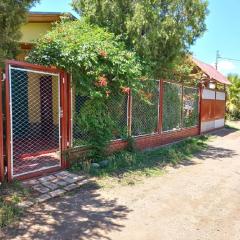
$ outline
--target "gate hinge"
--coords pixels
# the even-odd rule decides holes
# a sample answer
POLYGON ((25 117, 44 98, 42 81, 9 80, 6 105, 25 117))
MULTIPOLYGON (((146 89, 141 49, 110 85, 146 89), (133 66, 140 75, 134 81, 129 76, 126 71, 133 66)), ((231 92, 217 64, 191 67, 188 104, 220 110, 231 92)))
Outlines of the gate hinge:
POLYGON ((65 78, 63 76, 63 85, 65 82, 65 78))
POLYGON ((64 117, 63 116, 63 110, 61 108, 60 113, 60 118, 64 117))

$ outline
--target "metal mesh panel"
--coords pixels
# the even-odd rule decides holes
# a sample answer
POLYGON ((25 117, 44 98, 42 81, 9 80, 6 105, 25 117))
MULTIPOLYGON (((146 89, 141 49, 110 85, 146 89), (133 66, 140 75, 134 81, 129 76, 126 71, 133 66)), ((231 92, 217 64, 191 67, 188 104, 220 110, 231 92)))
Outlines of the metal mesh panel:
POLYGON ((119 95, 117 96, 111 96, 108 103, 108 110, 111 118, 114 124, 113 136, 113 140, 123 138, 127 136, 127 109, 128 99, 128 95, 119 95))
POLYGON ((182 104, 182 88, 180 85, 172 83, 166 82, 164 82, 163 106, 163 131, 168 131, 180 129, 182 124, 181 124, 182 104))
MULTIPOLYGON (((113 140, 116 139, 120 139, 126 136, 127 134, 127 95, 121 95, 117 96, 111 96, 108 102, 108 108, 109 114, 112 120, 114 125, 113 136, 113 140)), ((77 95, 75 91, 73 90, 72 102, 73 114, 73 146, 83 146, 87 144, 87 133, 81 129, 79 121, 80 119, 80 113, 84 105, 88 99, 88 97, 87 96, 83 96, 77 95)))
POLYGON ((85 103, 88 99, 88 97, 87 96, 83 96, 76 94, 75 90, 73 88, 72 101, 72 108, 73 122, 73 126, 72 133, 73 137, 72 142, 73 142, 73 146, 82 146, 87 144, 87 140, 86 142, 87 137, 85 132, 81 130, 81 129, 78 122, 80 112, 85 103))
POLYGON ((183 127, 190 127, 198 125, 199 118, 198 109, 198 89, 196 88, 184 87, 183 90, 183 127))
POLYGON ((144 93, 141 95, 145 95, 144 99, 137 94, 133 94, 132 101, 132 135, 135 136, 147 134, 152 134, 156 132, 157 130, 158 121, 159 91, 159 81, 154 81, 148 86, 144 89, 144 93))
POLYGON ((59 79, 57 75, 48 74, 15 68, 10 68, 10 80, 11 88, 10 90, 11 98, 12 150, 12 175, 16 176, 57 166, 60 166, 60 151, 59 136, 60 132, 59 117, 59 109, 60 105, 59 98, 59 79))

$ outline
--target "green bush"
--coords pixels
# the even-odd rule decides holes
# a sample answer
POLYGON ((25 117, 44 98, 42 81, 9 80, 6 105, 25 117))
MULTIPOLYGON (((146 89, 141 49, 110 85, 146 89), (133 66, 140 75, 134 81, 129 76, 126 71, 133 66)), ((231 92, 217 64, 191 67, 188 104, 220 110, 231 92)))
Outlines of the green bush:
POLYGON ((231 85, 227 87, 227 98, 228 96, 227 103, 227 118, 230 120, 239 120, 240 118, 240 77, 237 75, 230 74, 228 77, 231 83, 231 85))
POLYGON ((143 83, 139 80, 142 75, 142 64, 134 52, 126 50, 124 43, 120 42, 114 34, 108 32, 104 29, 87 23, 83 20, 72 21, 64 20, 59 23, 48 33, 37 41, 35 47, 30 53, 28 57, 29 62, 41 64, 49 66, 53 65, 66 70, 67 72, 72 73, 76 96, 87 96, 88 98, 80 110, 75 119, 84 133, 84 141, 92 147, 94 153, 97 157, 102 154, 109 141, 113 138, 114 132, 114 121, 108 112, 107 107, 113 98, 120 96, 124 98, 131 88, 132 92, 136 92, 143 88, 143 83))

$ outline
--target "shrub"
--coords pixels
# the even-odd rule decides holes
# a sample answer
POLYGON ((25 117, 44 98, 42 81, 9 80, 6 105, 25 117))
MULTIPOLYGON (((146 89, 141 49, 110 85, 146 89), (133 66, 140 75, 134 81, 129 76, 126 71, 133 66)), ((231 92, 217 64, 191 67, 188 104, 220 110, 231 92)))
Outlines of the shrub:
POLYGON ((83 20, 69 21, 65 19, 59 23, 48 33, 36 42, 36 46, 30 53, 27 59, 30 62, 49 66, 54 65, 71 73, 73 77, 73 83, 75 87, 76 94, 80 96, 88 96, 76 119, 76 120, 85 133, 86 141, 92 148, 94 153, 97 157, 102 155, 107 144, 113 136, 114 128, 113 120, 109 114, 106 107, 113 97, 129 94, 130 89, 134 92, 138 92, 143 86, 142 82, 139 80, 142 74, 142 64, 134 52, 126 50, 125 45, 113 34, 108 32, 104 29, 87 23, 83 20))

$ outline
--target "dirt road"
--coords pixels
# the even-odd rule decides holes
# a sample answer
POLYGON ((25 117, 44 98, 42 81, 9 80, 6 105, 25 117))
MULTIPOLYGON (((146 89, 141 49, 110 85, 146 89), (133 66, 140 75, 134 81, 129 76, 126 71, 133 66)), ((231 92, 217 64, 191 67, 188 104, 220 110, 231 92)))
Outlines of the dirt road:
POLYGON ((218 137, 210 144, 208 150, 202 152, 184 166, 174 169, 170 168, 168 173, 160 177, 147 178, 143 183, 132 186, 120 186, 109 190, 103 189, 81 190, 75 194, 56 199, 29 210, 27 216, 22 219, 21 223, 5 230, 5 239, 57 239, 85 239, 140 240, 240 240, 240 132, 226 129, 217 132, 218 137))

